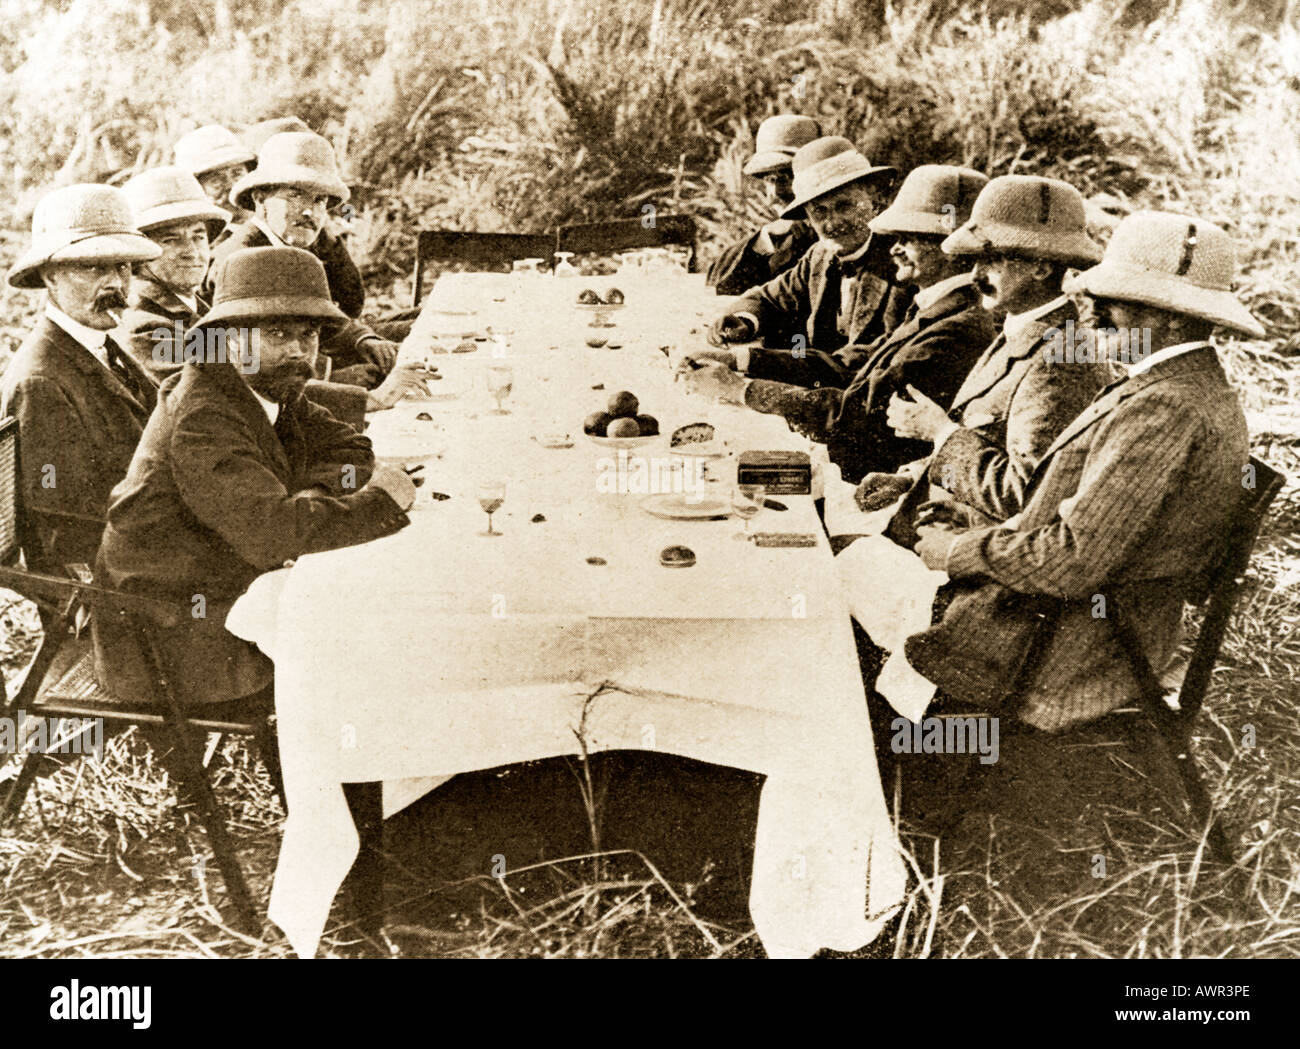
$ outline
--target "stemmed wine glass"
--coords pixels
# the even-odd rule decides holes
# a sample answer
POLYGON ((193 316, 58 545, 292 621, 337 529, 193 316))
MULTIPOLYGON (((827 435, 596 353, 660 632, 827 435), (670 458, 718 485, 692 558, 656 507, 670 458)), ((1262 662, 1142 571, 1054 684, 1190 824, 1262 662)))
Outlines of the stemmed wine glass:
POLYGON ((569 260, 573 258, 575 253, 564 251, 555 251, 555 256, 559 260, 555 266, 553 272, 555 277, 570 277, 578 275, 578 269, 569 260))
POLYGON ((740 484, 735 486, 732 495, 732 509, 745 523, 744 533, 735 533, 734 539, 747 541, 751 538, 748 530, 749 522, 763 507, 765 502, 765 486, 756 484, 740 484))
POLYGON ((499 536, 503 533, 494 530, 492 526, 492 515, 503 504, 506 493, 506 482, 489 482, 479 485, 477 492, 477 497, 481 507, 488 514, 488 523, 487 530, 478 534, 484 536, 499 536))
POLYGON ((493 364, 488 367, 486 377, 488 390, 497 401, 497 407, 491 414, 505 415, 511 413, 503 407, 504 400, 508 397, 512 389, 513 381, 513 370, 511 366, 502 364, 493 364))

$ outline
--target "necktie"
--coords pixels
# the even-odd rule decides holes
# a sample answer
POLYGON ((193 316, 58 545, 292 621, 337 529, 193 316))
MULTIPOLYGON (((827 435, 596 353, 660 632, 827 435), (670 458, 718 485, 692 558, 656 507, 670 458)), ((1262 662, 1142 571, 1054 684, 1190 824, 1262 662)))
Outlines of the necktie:
POLYGON ((110 369, 126 387, 131 394, 144 405, 149 404, 149 396, 142 386, 142 381, 138 373, 127 364, 125 354, 112 338, 107 338, 105 344, 107 358, 110 369))

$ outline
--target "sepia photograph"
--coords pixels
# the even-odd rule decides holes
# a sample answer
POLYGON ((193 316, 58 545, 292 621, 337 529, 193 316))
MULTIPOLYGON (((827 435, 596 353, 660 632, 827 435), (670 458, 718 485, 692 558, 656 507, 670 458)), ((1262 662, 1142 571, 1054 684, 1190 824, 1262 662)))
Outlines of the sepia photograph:
POLYGON ((1142 961, 1089 969, 1096 1023, 1250 1023, 1252 965, 1212 982, 1168 961, 1300 958, 1300 3, 1279 0, 2 0, 0 50, 0 956, 51 987, 33 1009, 48 1020, 109 1020, 145 1029, 170 960, 791 959, 957 960, 1001 983, 1009 959, 1142 961))

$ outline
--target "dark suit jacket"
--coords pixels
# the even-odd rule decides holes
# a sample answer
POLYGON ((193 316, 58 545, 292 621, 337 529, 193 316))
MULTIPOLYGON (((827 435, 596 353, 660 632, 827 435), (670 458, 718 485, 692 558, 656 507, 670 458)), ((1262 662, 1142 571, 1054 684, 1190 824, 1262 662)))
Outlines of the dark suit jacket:
MULTIPOLYGON (((97 578, 114 587, 176 603, 176 615, 156 618, 154 633, 182 702, 215 702, 250 694, 269 683, 269 662, 252 646, 224 631, 224 617, 230 606, 258 575, 306 554, 357 544, 398 531, 408 520, 382 489, 365 487, 374 464, 369 440, 304 397, 283 408, 274 427, 236 368, 228 364, 186 364, 181 373, 165 380, 127 475, 114 491, 97 563, 97 578), (202 595, 201 615, 194 615, 196 595, 202 595)), ((125 694, 137 694, 144 685, 134 643, 115 616, 96 608, 96 662, 102 685, 125 694)))
POLYGON ((814 230, 806 222, 795 220, 785 233, 770 237, 775 250, 768 256, 757 252, 754 247, 761 231, 757 231, 745 239, 727 246, 711 264, 706 275, 706 283, 715 288, 719 295, 738 295, 778 277, 797 263, 802 256, 818 239, 814 230))
MULTIPOLYGON (((396 346, 356 320, 364 301, 364 291, 359 273, 341 241, 323 231, 309 250, 319 258, 326 271, 332 297, 339 308, 353 319, 322 338, 320 352, 332 361, 331 378, 337 382, 375 388, 392 368, 396 358, 396 346)), ((230 227, 231 235, 214 248, 212 263, 202 294, 209 300, 213 298, 215 273, 222 260, 235 251, 247 248, 271 246, 271 241, 261 229, 250 222, 230 227)))
POLYGON ((759 319, 759 336, 769 336, 773 330, 794 332, 803 337, 802 357, 794 356, 790 342, 777 348, 752 350, 748 372, 749 376, 807 386, 824 385, 844 387, 865 358, 865 347, 897 326, 911 298, 912 288, 898 284, 893 276, 895 269, 889 257, 889 239, 872 236, 867 252, 858 262, 851 313, 841 331, 841 268, 832 249, 819 242, 807 251, 793 267, 775 279, 746 293, 731 306, 730 313, 749 312, 759 319))
MULTIPOLYGON (((1208 346, 1154 365, 1149 371, 1111 386, 1057 437, 1031 472, 1027 499, 1018 526, 963 532, 949 552, 947 571, 954 580, 973 583, 992 580, 1015 591, 1077 600, 1063 616, 1030 691, 1022 719, 1039 728, 1053 731, 1097 717, 1138 698, 1137 686, 1105 616, 1095 617, 1095 595, 1105 589, 1124 603, 1151 665, 1159 674, 1177 648, 1183 601, 1188 581, 1205 570, 1218 551, 1230 516, 1241 500, 1243 469, 1250 456, 1246 419, 1213 350, 1208 346)), ((1003 624, 995 618, 954 625, 956 634, 979 646, 998 646, 1003 624)), ((942 687, 942 670, 934 678, 942 687)))
POLYGON ((869 471, 889 472, 927 454, 927 443, 898 437, 885 421, 890 397, 912 385, 942 405, 950 402, 977 357, 995 335, 992 317, 981 308, 978 294, 967 282, 916 314, 876 342, 847 388, 806 388, 764 380, 752 381, 746 392, 746 404, 757 410, 784 416, 792 428, 827 446, 831 461, 839 465, 843 479, 856 483, 869 471))
MULTIPOLYGON (((180 371, 186 333, 211 304, 200 295, 197 314, 169 289, 153 281, 137 276, 132 279, 130 307, 123 316, 119 328, 128 351, 157 384, 169 375, 180 371), (181 346, 176 346, 176 327, 180 324, 181 346)), ((358 430, 365 426, 366 390, 358 385, 314 380, 309 382, 306 391, 309 398, 358 430)))
POLYGON ((19 424, 20 526, 26 556, 33 567, 53 568, 64 563, 93 563, 112 489, 126 474, 140 436, 157 396, 150 377, 119 347, 109 341, 120 370, 110 370, 50 319, 43 316, 0 378, 0 414, 16 418, 19 424))

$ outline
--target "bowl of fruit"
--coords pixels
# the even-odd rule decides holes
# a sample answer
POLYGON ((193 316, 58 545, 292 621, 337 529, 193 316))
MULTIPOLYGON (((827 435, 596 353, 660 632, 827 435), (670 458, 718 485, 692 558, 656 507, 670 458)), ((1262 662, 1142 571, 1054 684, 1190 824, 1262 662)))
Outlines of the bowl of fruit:
POLYGON ((610 319, 613 314, 626 306, 624 293, 618 288, 610 288, 603 297, 593 289, 587 288, 579 293, 576 305, 579 310, 589 313, 591 317, 589 326, 598 328, 614 326, 610 319))
POLYGON ((605 409, 591 414, 583 422, 583 432, 593 442, 606 447, 623 448, 639 447, 660 438, 659 421, 653 416, 639 413, 640 405, 637 397, 629 391, 619 391, 610 397, 605 409))

